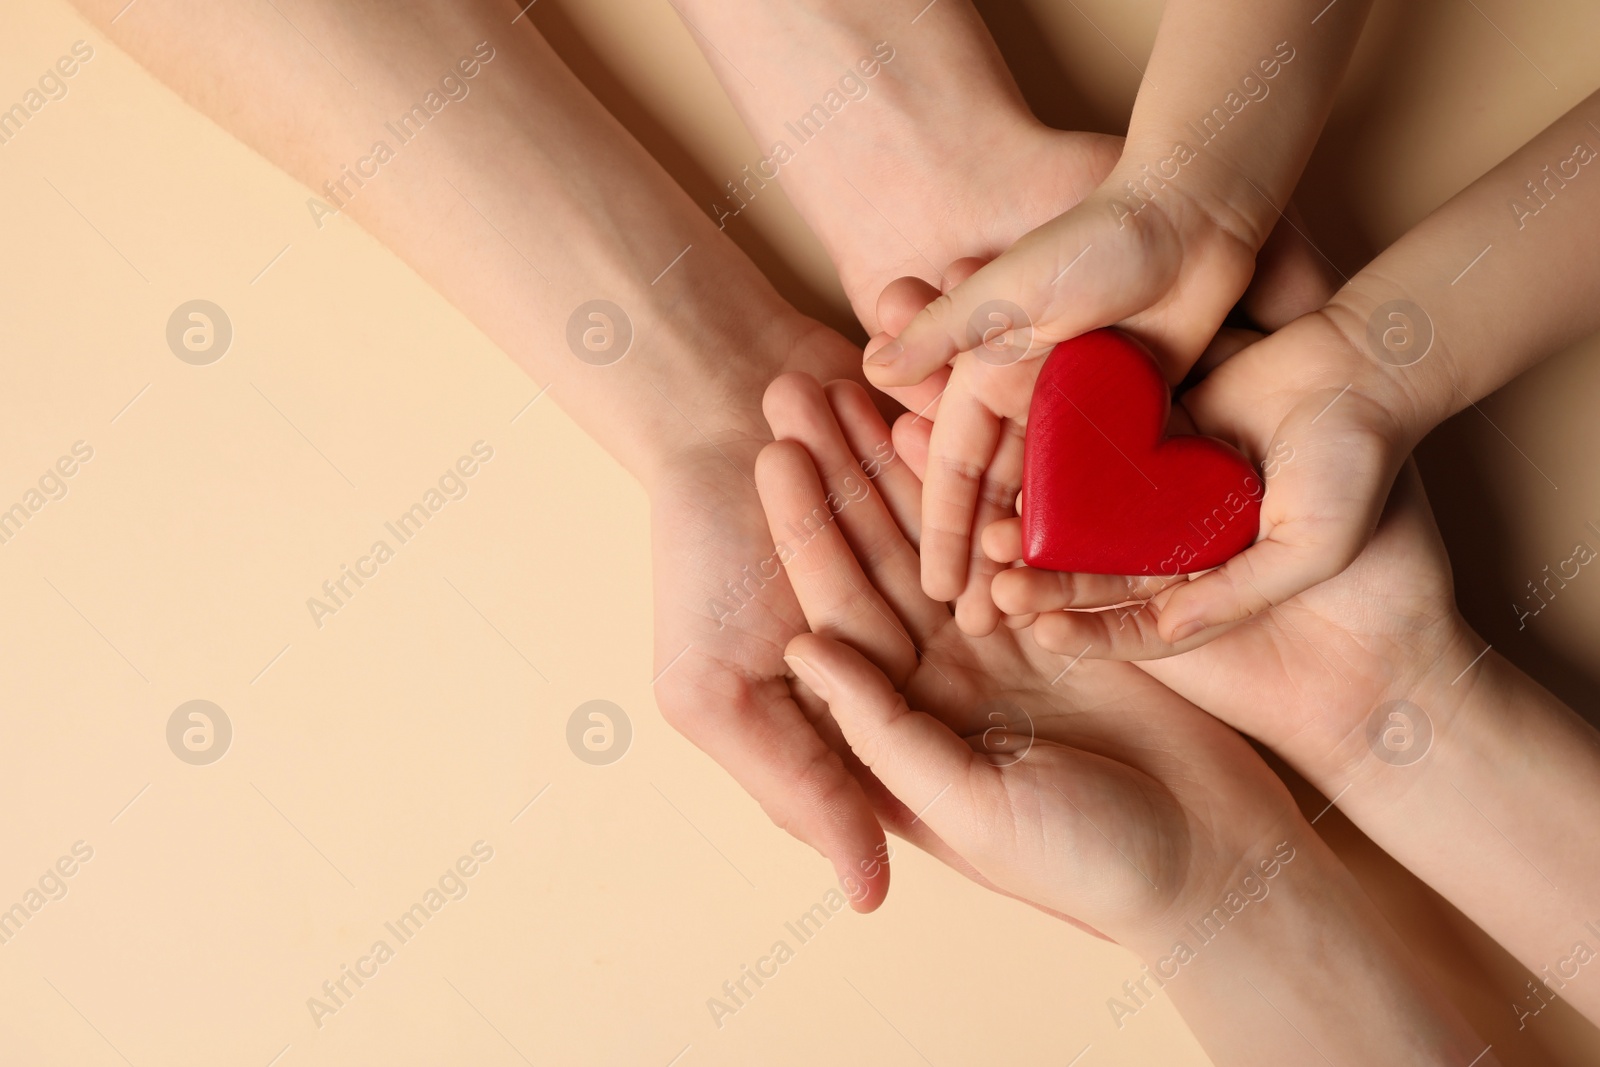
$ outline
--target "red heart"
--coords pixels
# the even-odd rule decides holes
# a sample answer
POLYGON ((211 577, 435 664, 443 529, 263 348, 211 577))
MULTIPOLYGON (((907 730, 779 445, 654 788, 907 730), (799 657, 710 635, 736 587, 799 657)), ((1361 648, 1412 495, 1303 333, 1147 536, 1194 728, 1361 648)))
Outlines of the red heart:
POLYGON ((1176 576, 1217 566, 1250 545, 1257 534, 1263 482, 1240 452, 1215 438, 1194 435, 1164 436, 1172 404, 1169 389, 1150 353, 1138 340, 1116 329, 1099 329, 1056 346, 1042 368, 1032 398, 1026 431, 1022 499, 1024 559, 1031 567, 1079 573, 1176 576))

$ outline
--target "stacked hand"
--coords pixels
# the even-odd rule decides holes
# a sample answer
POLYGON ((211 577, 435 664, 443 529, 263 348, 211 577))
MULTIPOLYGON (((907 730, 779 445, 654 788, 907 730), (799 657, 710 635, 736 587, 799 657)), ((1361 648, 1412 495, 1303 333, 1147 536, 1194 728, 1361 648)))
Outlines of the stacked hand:
POLYGON ((1001 889, 1123 937, 1171 914, 1187 914, 1225 892, 1241 856, 1271 849, 1299 820, 1285 789, 1238 735, 1128 664, 1083 661, 1068 671, 1024 629, 973 637, 962 633, 947 607, 920 591, 916 547, 899 524, 915 529, 921 486, 915 474, 888 449, 889 432, 863 389, 845 381, 823 388, 806 375, 778 378, 767 394, 767 413, 780 440, 763 450, 756 472, 767 517, 810 631, 790 640, 785 657, 800 681, 798 700, 815 722, 834 718, 853 752, 941 843, 1001 889))

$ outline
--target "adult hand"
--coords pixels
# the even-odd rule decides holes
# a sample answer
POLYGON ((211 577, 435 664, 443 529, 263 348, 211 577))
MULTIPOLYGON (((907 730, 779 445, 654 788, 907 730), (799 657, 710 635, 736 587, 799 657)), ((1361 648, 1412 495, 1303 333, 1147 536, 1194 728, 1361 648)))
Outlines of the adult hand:
MULTIPOLYGON (((1108 933, 1149 961, 1145 975, 1167 990, 1206 1049, 1221 1064, 1301 1052, 1306 1042, 1343 1061, 1398 1055, 1407 1063, 1452 1063, 1482 1056, 1482 1044, 1430 983, 1355 883, 1301 816, 1279 781, 1236 733, 1124 662, 1066 661, 1046 655, 1026 630, 970 637, 919 587, 915 548, 918 480, 882 447, 888 431, 860 387, 789 374, 769 389, 766 411, 781 439, 762 451, 756 474, 770 525, 812 632, 794 637, 787 650, 801 704, 834 717, 852 749, 944 850, 982 882, 1108 933), (1316 954, 1318 968, 1299 966, 1306 954, 1316 954)), ((1111 1011, 1119 1021, 1145 1003, 1136 996, 1111 1011)))

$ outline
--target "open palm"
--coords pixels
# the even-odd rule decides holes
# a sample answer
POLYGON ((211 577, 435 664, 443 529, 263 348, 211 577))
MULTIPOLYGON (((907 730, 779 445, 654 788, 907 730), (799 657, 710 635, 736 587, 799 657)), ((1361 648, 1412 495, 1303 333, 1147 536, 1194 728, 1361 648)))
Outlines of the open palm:
POLYGON ((1242 857, 1271 846, 1298 815, 1283 787, 1241 737, 1129 664, 1063 658, 1040 647, 1027 631, 1005 629, 981 638, 963 634, 946 607, 920 591, 914 524, 921 485, 907 465, 884 455, 889 432, 862 388, 840 381, 824 389, 805 375, 788 375, 769 388, 766 410, 779 441, 762 451, 756 475, 771 528, 810 630, 788 644, 789 662, 809 690, 799 703, 831 711, 854 752, 927 828, 986 880, 1014 894, 1117 935, 1184 912, 1224 891, 1242 857))

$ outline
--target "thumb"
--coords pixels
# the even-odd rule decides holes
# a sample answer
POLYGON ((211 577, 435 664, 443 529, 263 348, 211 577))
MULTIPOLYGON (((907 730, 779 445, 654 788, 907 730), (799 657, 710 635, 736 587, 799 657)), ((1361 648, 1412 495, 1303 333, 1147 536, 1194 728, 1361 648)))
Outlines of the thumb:
POLYGON ((784 658, 799 679, 824 699, 854 753, 901 802, 960 854, 981 837, 973 829, 986 823, 985 815, 1003 798, 999 768, 980 758, 969 745, 935 717, 911 709, 882 672, 858 652, 844 644, 813 634, 801 634, 790 641, 784 658))
POLYGON ((919 311, 894 342, 877 349, 865 362, 865 374, 878 387, 916 383, 962 352, 973 351, 986 363, 998 366, 1045 354, 1055 344, 1096 328, 1112 325, 1142 310, 1172 283, 1180 257, 1174 235, 1164 228, 1139 225, 1118 226, 1104 201, 1091 199, 1021 238, 1010 249, 919 311))
POLYGON ((1013 248, 943 294, 933 298, 905 326, 896 339, 869 354, 864 365, 869 379, 880 387, 918 383, 962 352, 975 351, 988 363, 1004 365, 1046 352, 1054 340, 1034 342, 1035 323, 1042 311, 1048 310, 1051 281, 1059 272, 1052 243, 1024 238, 1013 248))

